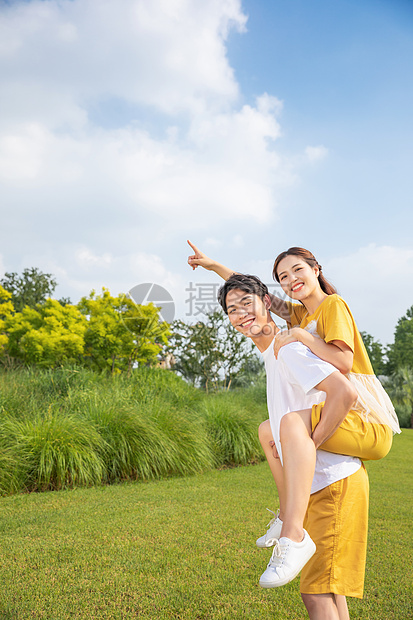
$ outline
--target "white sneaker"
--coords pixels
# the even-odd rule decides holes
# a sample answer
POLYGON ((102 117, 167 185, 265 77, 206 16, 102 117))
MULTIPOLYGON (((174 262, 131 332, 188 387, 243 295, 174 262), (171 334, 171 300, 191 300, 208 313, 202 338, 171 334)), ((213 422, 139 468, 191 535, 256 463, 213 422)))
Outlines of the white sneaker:
POLYGON ((267 588, 277 587, 285 585, 294 579, 313 555, 316 550, 316 545, 304 529, 304 540, 298 543, 291 540, 285 537, 280 538, 276 543, 270 560, 267 568, 261 577, 259 583, 262 587, 267 588))
POLYGON ((274 518, 268 523, 267 527, 268 529, 265 535, 260 537, 256 541, 256 545, 260 548, 268 548, 274 545, 275 543, 280 537, 283 523, 279 517, 279 509, 276 514, 271 510, 267 508, 267 510, 273 514, 274 518))

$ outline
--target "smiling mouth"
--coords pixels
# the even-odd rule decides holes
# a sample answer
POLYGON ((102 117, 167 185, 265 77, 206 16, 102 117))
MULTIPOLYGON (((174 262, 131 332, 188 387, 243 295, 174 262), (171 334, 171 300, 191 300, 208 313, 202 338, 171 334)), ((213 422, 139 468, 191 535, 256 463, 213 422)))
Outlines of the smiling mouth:
POLYGON ((292 286, 291 289, 292 292, 296 292, 302 289, 304 285, 304 283, 299 283, 299 284, 292 286))
POLYGON ((251 318, 239 324, 240 327, 243 328, 247 328, 251 326, 254 323, 255 319, 256 318, 251 318))

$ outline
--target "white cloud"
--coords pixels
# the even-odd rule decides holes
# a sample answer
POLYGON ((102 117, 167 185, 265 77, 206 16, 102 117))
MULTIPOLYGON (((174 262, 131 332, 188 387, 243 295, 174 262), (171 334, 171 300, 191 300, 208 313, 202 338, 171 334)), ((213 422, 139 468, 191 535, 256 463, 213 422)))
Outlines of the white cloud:
POLYGON ((154 106, 167 113, 185 111, 198 112, 208 106, 220 105, 237 97, 238 87, 226 56, 226 40, 231 30, 244 31, 246 21, 239 0, 211 0, 200 2, 185 0, 83 0, 33 0, 29 2, 16 2, 1 7, 0 40, 0 65, 5 80, 13 88, 3 91, 2 108, 17 117, 30 111, 45 118, 45 109, 53 111, 51 122, 65 121, 54 108, 57 92, 61 102, 67 101, 63 111, 76 116, 75 108, 83 107, 84 102, 113 96, 135 103, 154 106), (25 89, 31 92, 30 100, 15 98, 18 93, 23 94, 25 89))
POLYGON ((336 286, 340 293, 349 304, 360 330, 367 331, 384 343, 389 343, 393 341, 394 331, 397 321, 413 303, 413 248, 400 248, 392 246, 379 246, 375 244, 370 244, 351 254, 329 260, 323 267, 326 276, 336 286))
POLYGON ((166 281, 170 281, 172 275, 165 266, 162 259, 159 255, 142 252, 131 254, 128 260, 132 271, 137 279, 136 285, 143 282, 155 282, 161 285, 165 284, 166 281))
POLYGON ((208 237, 205 241, 203 245, 203 246, 207 246, 213 248, 218 248, 222 246, 223 244, 222 240, 220 240, 210 237, 208 237))
POLYGON ((176 301, 183 303, 184 290, 186 280, 166 266, 163 260, 158 254, 141 252, 96 255, 90 248, 83 247, 77 249, 74 254, 64 252, 57 262, 51 257, 32 256, 28 263, 39 265, 42 270, 52 272, 59 284, 56 296, 70 296, 73 302, 77 302, 81 296, 87 296, 93 289, 99 294, 104 286, 114 295, 127 292, 136 285, 144 283, 156 283, 167 289, 176 301), (73 263, 78 268, 73 270, 73 263))
POLYGON ((234 248, 240 248, 244 247, 244 239, 242 235, 238 234, 234 236, 232 240, 231 245, 234 248))
POLYGON ((5 276, 4 275, 6 271, 5 267, 4 266, 3 257, 0 253, 0 276, 1 278, 5 276))
POLYGON ((97 267, 101 268, 110 266, 113 262, 113 258, 110 253, 105 253, 102 255, 97 255, 91 250, 85 247, 77 250, 75 256, 76 261, 80 268, 87 269, 97 267))
POLYGON ((242 32, 247 22, 239 0, 152 0, 59 0, 34 0, 1 6, 0 67, 3 71, 3 95, 0 102, 0 179, 6 204, 18 203, 14 216, 35 212, 38 234, 55 226, 50 212, 73 216, 66 231, 81 214, 84 221, 99 219, 98 226, 113 225, 113 212, 138 215, 139 223, 156 219, 175 229, 190 221, 194 227, 207 227, 226 219, 252 220, 261 223, 270 221, 277 204, 277 193, 281 186, 291 183, 293 176, 273 148, 281 133, 277 118, 283 104, 267 94, 259 96, 254 105, 237 106, 238 86, 226 55, 226 40, 231 29, 242 32), (110 98, 138 105, 120 128, 98 127, 91 120, 94 108, 110 98), (139 122, 142 107, 175 116, 173 124, 167 116, 159 117, 166 136, 152 135, 139 122))
MULTIPOLYGON (((0 69, 2 77, 2 96, 0 100, 0 189, 8 217, 3 232, 2 248, 9 270, 34 265, 57 274, 61 285, 84 294, 103 285, 127 291, 137 278, 175 287, 178 280, 160 258, 160 243, 186 231, 202 230, 205 237, 215 236, 217 228, 230 220, 235 225, 269 224, 273 221, 281 189, 295 182, 294 169, 298 164, 285 161, 274 148, 282 133, 278 119, 283 102, 265 93, 248 103, 242 101, 235 75, 226 55, 229 32, 244 32, 247 19, 238 0, 30 0, 0 4, 0 69), (128 109, 126 116, 114 114, 113 110, 128 109)), ((242 247, 243 239, 238 227, 231 242, 234 247, 242 247)))
POLYGON ((261 113, 258 107, 245 106, 239 111, 216 115, 205 115, 190 124, 190 135, 180 141, 174 139, 156 139, 136 127, 114 130, 92 129, 80 137, 52 133, 42 125, 29 123, 0 135, 0 161, 3 165, 3 184, 5 192, 14 193, 14 186, 19 183, 19 192, 31 197, 26 203, 36 201, 41 212, 49 212, 49 205, 64 211, 78 204, 84 212, 96 208, 95 203, 110 205, 160 216, 173 227, 182 225, 182 219, 195 221, 200 228, 216 219, 250 219, 263 223, 271 218, 276 202, 277 188, 289 182, 289 177, 271 144, 279 134, 278 124, 271 112, 261 113))
POLYGON ((319 146, 309 146, 305 148, 305 154, 309 162, 312 163, 322 160, 326 158, 329 152, 327 148, 321 145, 319 146))

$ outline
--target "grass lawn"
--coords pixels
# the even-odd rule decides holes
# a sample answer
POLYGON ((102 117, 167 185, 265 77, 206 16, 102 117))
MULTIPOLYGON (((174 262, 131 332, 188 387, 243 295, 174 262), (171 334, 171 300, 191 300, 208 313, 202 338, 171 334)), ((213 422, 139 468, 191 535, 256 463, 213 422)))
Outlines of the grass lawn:
MULTIPOLYGON (((8 497, 0 500, 1 571, 0 620, 47 619, 180 619, 184 620, 217 619, 299 619, 307 617, 299 593, 299 580, 277 590, 262 590, 257 583, 271 552, 255 548, 255 539, 264 532, 270 516, 264 508, 277 506, 268 466, 263 464, 211 472, 193 477, 8 497)), ((395 441, 391 454, 384 461, 368 464, 371 488, 370 529, 364 601, 349 600, 350 614, 353 619, 385 620, 413 618, 412 587, 412 563, 413 431, 405 430, 395 441)))

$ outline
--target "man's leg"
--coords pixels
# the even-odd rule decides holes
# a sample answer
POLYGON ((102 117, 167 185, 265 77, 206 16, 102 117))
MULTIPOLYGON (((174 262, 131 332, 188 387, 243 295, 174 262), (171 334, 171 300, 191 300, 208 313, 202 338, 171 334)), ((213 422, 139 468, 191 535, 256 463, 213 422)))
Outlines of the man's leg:
POLYGON ((339 614, 334 594, 329 593, 327 594, 303 594, 301 595, 309 616, 310 620, 342 620, 339 614))
POLYGON ((328 593, 329 594, 302 594, 302 598, 308 612, 310 620, 350 620, 345 596, 328 593))
POLYGON ((346 600, 346 596, 362 598, 363 592, 367 539, 368 511, 368 478, 365 468, 361 467, 357 472, 311 495, 304 526, 314 541, 317 547, 316 553, 304 567, 301 573, 300 591, 304 602, 309 612, 311 620, 323 618, 322 612, 333 614, 335 610, 329 597, 333 597, 338 614, 324 617, 342 620, 349 620, 346 600), (341 594, 326 594, 333 591, 341 594))
POLYGON ((340 620, 350 620, 346 597, 342 595, 339 595, 335 594, 335 599, 339 615, 340 620))

